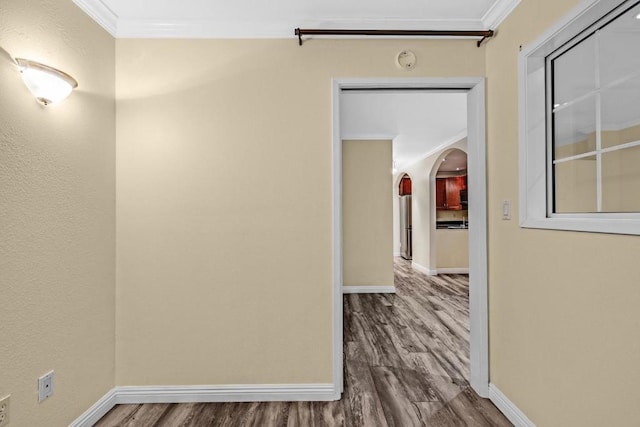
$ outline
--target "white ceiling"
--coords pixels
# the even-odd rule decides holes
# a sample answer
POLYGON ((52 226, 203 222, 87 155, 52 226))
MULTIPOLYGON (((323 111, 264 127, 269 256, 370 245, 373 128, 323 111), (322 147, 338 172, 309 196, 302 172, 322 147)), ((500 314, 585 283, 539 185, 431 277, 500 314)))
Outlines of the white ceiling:
POLYGON ((516 7, 520 0, 327 0, 320 1, 302 0, 274 0, 268 1, 248 0, 72 0, 113 35, 117 37, 236 38, 293 37, 294 28, 320 28, 424 30, 471 30, 494 29, 516 7))
POLYGON ((448 153, 442 161, 440 166, 437 172, 457 172, 466 171, 467 167, 467 155, 463 150, 455 149, 448 153))
POLYGON ((393 139, 393 155, 397 169, 402 170, 408 165, 425 157, 466 136, 467 128, 467 94, 462 92, 458 93, 448 93, 424 91, 344 91, 341 96, 340 110, 341 114, 341 135, 343 139, 393 139))

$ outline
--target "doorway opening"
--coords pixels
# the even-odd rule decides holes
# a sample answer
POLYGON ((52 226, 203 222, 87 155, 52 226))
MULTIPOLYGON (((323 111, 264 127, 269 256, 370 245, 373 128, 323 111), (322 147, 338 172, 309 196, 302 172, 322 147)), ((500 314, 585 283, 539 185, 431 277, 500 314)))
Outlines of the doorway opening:
POLYGON ((429 240, 431 244, 430 258, 430 265, 434 265, 437 274, 469 274, 469 241, 468 232, 469 228, 468 197, 468 154, 460 148, 453 148, 442 153, 430 172, 430 181, 431 189, 435 194, 435 203, 431 210, 436 219, 435 228, 429 229, 429 240))
MULTIPOLYGON (((334 388, 337 393, 341 393, 343 389, 343 268, 342 259, 343 255, 342 190, 342 140, 345 139, 341 129, 341 99, 344 93, 353 90, 420 90, 459 93, 464 91, 467 95, 468 182, 469 191, 468 206, 468 220, 474 225, 469 231, 469 271, 470 275, 469 300, 470 337, 469 341, 470 355, 470 370, 469 383, 476 393, 482 397, 488 397, 489 390, 487 295, 486 178, 485 94, 483 78, 462 78, 440 79, 418 78, 416 79, 348 79, 334 80, 333 87, 333 261, 334 296, 333 339, 334 344, 333 363, 334 388)), ((436 223, 435 215, 431 215, 429 220, 434 230, 436 223)), ((415 199, 412 203, 415 223, 415 199)), ((435 206, 435 194, 431 193, 434 202, 429 206, 435 206)), ((426 170, 423 174, 428 178, 429 174, 426 170)), ((412 193, 413 198, 416 190, 414 186, 412 193)), ((389 136, 380 136, 379 140, 389 136)))
POLYGON ((406 260, 412 260, 412 181, 409 175, 405 173, 402 177, 399 184, 399 209, 400 243, 400 256, 406 260))

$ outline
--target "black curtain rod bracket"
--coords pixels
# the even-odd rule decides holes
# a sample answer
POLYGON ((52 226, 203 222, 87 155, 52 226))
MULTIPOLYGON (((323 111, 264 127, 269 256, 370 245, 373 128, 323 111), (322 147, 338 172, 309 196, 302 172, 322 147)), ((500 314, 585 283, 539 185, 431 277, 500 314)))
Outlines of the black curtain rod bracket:
POLYGON ((481 39, 476 43, 479 48, 484 41, 494 36, 494 30, 451 30, 447 31, 441 30, 361 30, 339 29, 306 29, 296 28, 294 32, 298 38, 299 46, 302 46, 303 42, 302 37, 306 35, 319 35, 356 36, 393 36, 416 37, 478 37, 481 39))

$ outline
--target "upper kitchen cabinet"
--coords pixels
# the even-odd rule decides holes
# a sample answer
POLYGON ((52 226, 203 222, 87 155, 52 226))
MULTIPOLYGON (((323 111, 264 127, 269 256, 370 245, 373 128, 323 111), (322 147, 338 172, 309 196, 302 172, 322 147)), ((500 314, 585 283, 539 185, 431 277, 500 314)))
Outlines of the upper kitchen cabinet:
POLYGON ((412 183, 410 178, 406 173, 402 178, 399 185, 399 194, 400 196, 411 195, 412 193, 412 183))
POLYGON ((459 210, 466 209, 466 201, 467 177, 465 174, 464 176, 436 178, 436 208, 442 210, 459 210))

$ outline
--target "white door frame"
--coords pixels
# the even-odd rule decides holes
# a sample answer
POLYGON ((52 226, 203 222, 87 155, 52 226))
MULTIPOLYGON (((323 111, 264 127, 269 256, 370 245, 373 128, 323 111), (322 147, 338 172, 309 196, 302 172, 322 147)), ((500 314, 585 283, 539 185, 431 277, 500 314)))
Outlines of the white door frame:
POLYGON ((333 224, 333 379, 336 392, 343 392, 343 349, 342 236, 342 143, 340 121, 340 96, 343 89, 415 88, 419 89, 468 91, 468 158, 469 218, 470 225, 469 232, 470 307, 470 385, 482 397, 489 397, 488 313, 487 214, 486 140, 485 79, 481 77, 464 77, 462 78, 353 78, 333 80, 333 158, 332 162, 333 224))

